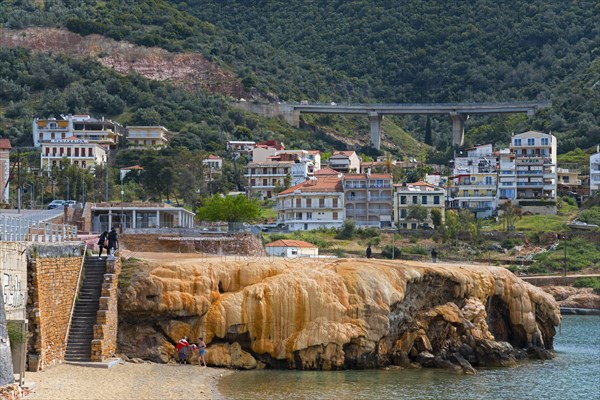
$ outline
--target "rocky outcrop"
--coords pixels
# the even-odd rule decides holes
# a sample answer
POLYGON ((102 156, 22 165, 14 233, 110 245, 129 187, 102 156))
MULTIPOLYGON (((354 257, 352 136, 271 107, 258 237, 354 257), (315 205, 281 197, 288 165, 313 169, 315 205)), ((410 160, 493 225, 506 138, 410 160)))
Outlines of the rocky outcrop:
POLYGON ((554 297, 554 298, 559 304, 561 308, 591 309, 596 310, 600 310, 600 295, 593 293, 593 288, 578 288, 567 286, 545 286, 541 288, 554 297))
POLYGON ((174 260, 151 268, 144 274, 137 274, 120 296, 119 350, 129 356, 165 362, 174 355, 174 344, 184 335, 194 339, 203 336, 208 344, 208 362, 213 365, 247 368, 256 367, 314 369, 376 368, 390 365, 450 368, 472 373, 477 366, 508 366, 525 357, 546 358, 551 356, 555 328, 560 322, 559 308, 552 296, 518 278, 506 269, 498 267, 445 265, 371 260, 338 260, 328 263, 298 260, 231 262, 210 259, 178 261, 174 260))

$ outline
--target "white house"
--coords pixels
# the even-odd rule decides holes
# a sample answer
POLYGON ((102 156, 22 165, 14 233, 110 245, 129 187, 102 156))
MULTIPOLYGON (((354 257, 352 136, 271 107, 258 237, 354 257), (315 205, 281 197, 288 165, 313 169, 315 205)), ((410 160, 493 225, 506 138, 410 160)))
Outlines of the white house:
POLYGON ((166 146, 173 135, 168 129, 162 126, 127 126, 127 140, 131 146, 150 147, 162 147, 166 146))
POLYGON ((590 196, 595 195, 600 189, 600 151, 590 156, 590 196))
POLYGON ((352 151, 335 151, 329 159, 329 167, 337 171, 345 173, 356 173, 360 171, 360 167, 361 161, 356 152, 352 151))
POLYGON ((123 126, 114 121, 102 118, 97 119, 85 114, 79 115, 69 115, 63 116, 59 119, 55 118, 42 119, 38 118, 33 118, 32 130, 34 146, 40 147, 43 142, 48 142, 54 140, 60 140, 72 137, 79 139, 86 140, 90 143, 96 143, 115 148, 125 132, 123 126))
POLYGON ((92 169, 97 165, 101 165, 105 163, 107 158, 107 152, 105 148, 97 143, 91 143, 87 140, 79 139, 75 137, 69 137, 64 139, 57 139, 43 142, 41 146, 40 165, 42 171, 49 171, 54 166, 61 167, 62 161, 65 157, 70 163, 83 168, 92 169))
POLYGON ((265 248, 268 255, 289 258, 314 257, 318 257, 318 247, 308 242, 297 240, 277 240, 266 245, 265 248))

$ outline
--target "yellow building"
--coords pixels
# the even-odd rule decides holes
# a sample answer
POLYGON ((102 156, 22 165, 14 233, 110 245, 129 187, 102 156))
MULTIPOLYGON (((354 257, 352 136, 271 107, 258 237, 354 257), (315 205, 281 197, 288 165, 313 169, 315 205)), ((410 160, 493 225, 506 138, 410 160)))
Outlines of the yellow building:
POLYGON ((173 135, 168 129, 162 126, 127 126, 127 139, 130 146, 153 147, 162 147, 166 146, 173 135))

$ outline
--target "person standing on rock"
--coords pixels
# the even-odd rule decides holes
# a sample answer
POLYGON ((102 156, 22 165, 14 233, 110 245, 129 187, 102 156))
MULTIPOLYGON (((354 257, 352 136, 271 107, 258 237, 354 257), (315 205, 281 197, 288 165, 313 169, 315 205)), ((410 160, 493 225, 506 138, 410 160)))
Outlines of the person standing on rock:
POLYGON ((104 231, 100 236, 97 245, 98 243, 99 249, 99 253, 98 257, 101 258, 101 255, 104 248, 106 248, 108 254, 108 248, 106 245, 106 240, 108 235, 108 231, 104 231))
POLYGON ((107 250, 109 255, 113 255, 116 249, 118 249, 118 236, 116 231, 114 227, 113 226, 111 230, 107 237, 108 239, 108 245, 107 250))
POLYGON ((198 346, 198 365, 206 367, 206 359, 205 361, 206 347, 207 347, 202 337, 200 339, 199 337, 197 348, 198 346))

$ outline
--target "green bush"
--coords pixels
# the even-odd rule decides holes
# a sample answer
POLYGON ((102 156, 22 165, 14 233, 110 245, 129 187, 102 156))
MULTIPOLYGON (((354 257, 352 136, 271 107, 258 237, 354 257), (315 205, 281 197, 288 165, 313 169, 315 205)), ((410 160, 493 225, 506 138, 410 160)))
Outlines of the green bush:
POLYGON ((415 245, 413 246, 408 246, 404 248, 404 252, 408 254, 427 255, 429 250, 425 247, 421 245, 415 245))
POLYGON ((385 245, 382 250, 382 254, 381 252, 382 257, 389 259, 399 259, 401 254, 401 250, 397 247, 393 247, 390 245, 385 245))
POLYGON ((600 295, 600 279, 596 277, 588 277, 584 278, 577 278, 573 284, 574 287, 588 287, 593 289, 593 293, 600 295))
POLYGON ((356 233, 356 225, 354 221, 352 220, 345 220, 342 226, 338 230, 336 235, 335 236, 336 239, 343 240, 348 240, 353 239, 356 233))
POLYGON ((504 239, 500 244, 502 248, 509 250, 513 248, 519 244, 521 242, 520 241, 514 238, 506 238, 508 239, 504 239))

